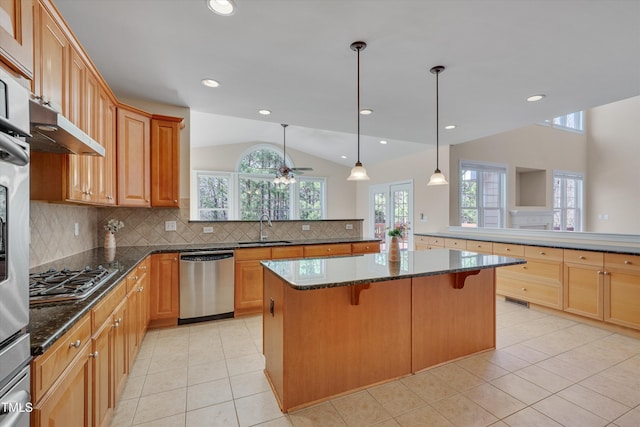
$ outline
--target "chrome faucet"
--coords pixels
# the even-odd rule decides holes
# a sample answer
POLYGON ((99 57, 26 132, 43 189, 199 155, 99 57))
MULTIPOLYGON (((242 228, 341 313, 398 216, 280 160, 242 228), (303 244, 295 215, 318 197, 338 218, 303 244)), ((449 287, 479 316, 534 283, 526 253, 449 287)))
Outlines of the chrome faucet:
POLYGON ((266 218, 268 222, 269 227, 272 227, 272 223, 268 214, 264 213, 260 216, 259 220, 260 226, 260 241, 264 241, 267 240, 267 235, 263 230, 263 219, 266 218))

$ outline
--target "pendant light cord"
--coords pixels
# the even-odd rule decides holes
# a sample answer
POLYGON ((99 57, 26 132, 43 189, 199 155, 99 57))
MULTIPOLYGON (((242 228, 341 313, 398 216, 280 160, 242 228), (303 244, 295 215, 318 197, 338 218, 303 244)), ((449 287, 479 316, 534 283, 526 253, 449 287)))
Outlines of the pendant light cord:
POLYGON ((439 173, 439 116, 439 75, 440 71, 436 72, 436 140, 437 158, 437 162, 436 169, 439 173))
POLYGON ((357 49, 357 163, 360 164, 360 157, 359 159, 360 151, 360 52, 361 48, 359 46, 357 49))

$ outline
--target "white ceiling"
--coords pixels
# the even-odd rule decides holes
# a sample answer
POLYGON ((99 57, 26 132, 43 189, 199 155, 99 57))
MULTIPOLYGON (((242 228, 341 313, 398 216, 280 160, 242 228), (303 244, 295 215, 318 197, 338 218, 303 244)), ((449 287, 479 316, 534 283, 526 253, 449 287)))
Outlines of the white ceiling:
POLYGON ((238 11, 230 18, 209 13, 204 0, 54 0, 57 6, 116 94, 183 106, 215 116, 196 115, 212 127, 192 134, 192 145, 255 141, 281 143, 281 122, 288 123, 287 146, 352 166, 356 153, 356 55, 348 46, 355 40, 364 40, 369 45, 361 54, 361 107, 374 109, 374 115, 361 118, 362 162, 366 164, 424 149, 424 144, 435 144, 435 76, 428 72, 433 65, 447 66, 440 76, 440 112, 441 144, 454 144, 528 125, 543 119, 640 95, 640 0, 525 1, 449 0, 236 0, 238 11), (208 77, 221 81, 219 89, 204 88, 200 80, 208 77), (527 103, 525 97, 541 92, 548 96, 541 102, 527 103), (258 108, 268 108, 274 113, 267 117, 258 115, 258 108), (450 122, 459 126, 453 131, 442 130, 450 122), (378 143, 381 138, 391 141, 385 147, 378 143))

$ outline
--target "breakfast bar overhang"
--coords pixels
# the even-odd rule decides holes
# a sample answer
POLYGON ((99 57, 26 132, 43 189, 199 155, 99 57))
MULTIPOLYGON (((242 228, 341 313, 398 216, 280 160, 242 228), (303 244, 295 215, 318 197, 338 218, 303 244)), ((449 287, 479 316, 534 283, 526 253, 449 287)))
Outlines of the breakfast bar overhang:
POLYGON ((355 256, 271 261, 263 261, 264 286, 263 317, 263 350, 265 358, 265 371, 282 411, 287 412, 348 392, 405 376, 468 355, 495 348, 495 268, 508 265, 521 264, 525 260, 447 249, 402 253, 400 262, 389 262, 385 253, 355 256))

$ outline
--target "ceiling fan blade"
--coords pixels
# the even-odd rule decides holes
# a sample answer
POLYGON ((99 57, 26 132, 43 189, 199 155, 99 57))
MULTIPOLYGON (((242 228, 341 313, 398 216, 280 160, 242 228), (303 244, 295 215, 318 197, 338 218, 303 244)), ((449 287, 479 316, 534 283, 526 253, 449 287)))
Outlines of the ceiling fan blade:
POLYGON ((313 168, 309 167, 301 167, 297 168, 291 168, 290 170, 298 172, 301 171, 313 171, 313 168))

